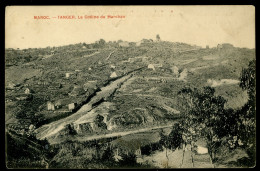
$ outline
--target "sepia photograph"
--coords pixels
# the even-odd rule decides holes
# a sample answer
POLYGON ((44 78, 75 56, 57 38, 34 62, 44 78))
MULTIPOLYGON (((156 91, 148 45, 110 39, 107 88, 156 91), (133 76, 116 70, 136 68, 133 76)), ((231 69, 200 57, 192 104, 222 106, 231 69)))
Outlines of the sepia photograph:
POLYGON ((5 154, 6 169, 127 169, 222 168, 254 168, 256 164, 256 63, 255 40, 255 5, 181 5, 113 6, 6 6, 5 11, 5 154))

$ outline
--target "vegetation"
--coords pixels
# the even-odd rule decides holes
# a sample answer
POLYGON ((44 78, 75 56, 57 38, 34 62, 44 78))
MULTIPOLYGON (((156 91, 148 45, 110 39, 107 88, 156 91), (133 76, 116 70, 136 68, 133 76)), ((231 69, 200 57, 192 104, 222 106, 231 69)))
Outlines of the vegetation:
POLYGON ((226 101, 223 97, 214 95, 215 89, 207 86, 200 90, 196 88, 185 88, 180 91, 179 94, 182 100, 182 104, 185 104, 183 108, 184 118, 180 125, 183 132, 183 139, 186 143, 190 143, 200 137, 203 137, 207 139, 207 143, 211 157, 214 161, 216 152, 220 146, 227 144, 230 150, 233 150, 237 148, 242 147, 248 151, 249 159, 243 158, 244 166, 249 167, 254 166, 255 160, 255 145, 256 141, 255 132, 255 61, 251 61, 248 68, 243 70, 241 76, 241 81, 240 86, 244 89, 246 89, 249 95, 248 103, 239 110, 227 109, 223 108, 226 101))
MULTIPOLYGON (((128 47, 118 47, 122 40, 106 42, 103 38, 91 44, 83 43, 58 47, 18 50, 6 49, 6 82, 11 85, 15 83, 14 87, 6 89, 6 116, 18 122, 8 122, 7 145, 7 165, 11 168, 114 168, 151 167, 139 164, 134 151, 120 152, 121 159, 116 160, 114 154, 117 147, 112 145, 111 140, 104 141, 98 140, 81 143, 76 141, 69 141, 56 145, 50 145, 47 140, 42 141, 36 139, 33 130, 40 127, 46 123, 50 123, 70 115, 74 112, 68 112, 68 104, 77 103, 75 111, 85 104, 101 90, 101 88, 125 74, 131 72, 131 78, 127 80, 114 92, 109 96, 96 103, 91 107, 98 109, 93 120, 94 130, 86 135, 103 132, 108 133, 170 124, 177 119, 182 120, 173 126, 168 135, 160 134, 160 140, 141 145, 142 155, 151 155, 156 151, 162 151, 165 147, 167 159, 169 150, 174 151, 183 144, 191 143, 202 137, 206 139, 210 155, 214 162, 220 162, 220 158, 224 155, 221 148, 227 149, 227 153, 232 155, 244 150, 248 154, 232 163, 244 167, 253 167, 255 163, 256 144, 255 139, 256 118, 255 114, 256 106, 255 102, 256 96, 256 71, 255 60, 249 61, 255 57, 254 50, 230 47, 221 49, 213 48, 205 49, 183 43, 161 41, 160 35, 156 35, 156 41, 143 38, 141 45, 131 42, 128 47), (220 80, 225 79, 240 80, 240 85, 223 85, 213 88, 207 84, 208 79, 220 80), (89 81, 96 84, 97 89, 91 89, 87 86, 87 90, 77 91, 75 87, 84 87, 89 81), (54 111, 47 109, 47 101, 60 104, 54 111), (239 94, 244 101, 234 105, 226 105, 237 100, 239 94), (183 71, 188 71, 185 79, 180 80, 178 75, 183 71), (25 87, 34 90, 29 94, 25 94, 25 87), (116 72, 118 78, 110 78, 111 72, 116 72), (147 68, 148 64, 155 64, 155 70, 147 68), (171 70, 174 65, 177 69, 177 73, 171 70), (102 114, 107 114, 106 123, 102 114), (248 95, 247 102, 244 94, 248 95), (245 68, 248 61, 249 66, 245 68), (22 99, 16 97, 27 97, 22 99), (66 73, 70 73, 68 78, 66 73), (34 129, 30 129, 31 124, 34 129), (111 126, 111 130, 107 129, 111 126)), ((75 137, 79 136, 69 122, 63 131, 65 137, 75 137)))

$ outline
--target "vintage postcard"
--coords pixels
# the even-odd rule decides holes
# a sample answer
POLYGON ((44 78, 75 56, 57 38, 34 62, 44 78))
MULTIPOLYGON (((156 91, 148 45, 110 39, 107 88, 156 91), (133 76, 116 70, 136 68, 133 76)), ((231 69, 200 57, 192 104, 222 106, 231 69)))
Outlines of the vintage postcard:
POLYGON ((248 5, 230 5, 194 6, 7 6, 5 13, 5 89, 6 168, 67 168, 71 169, 146 168, 251 168, 256 166, 256 133, 255 106, 256 92, 255 20, 255 7, 248 5))

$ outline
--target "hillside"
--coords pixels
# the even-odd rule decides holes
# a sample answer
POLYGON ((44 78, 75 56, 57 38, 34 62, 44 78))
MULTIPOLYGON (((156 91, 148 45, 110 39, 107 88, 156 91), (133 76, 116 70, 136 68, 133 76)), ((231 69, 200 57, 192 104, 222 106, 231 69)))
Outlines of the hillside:
POLYGON ((138 45, 131 42, 126 46, 116 42, 110 42, 102 43, 102 41, 91 44, 82 43, 60 47, 52 47, 20 50, 6 49, 6 58, 5 81, 6 89, 5 94, 6 108, 5 119, 7 128, 14 131, 18 134, 29 131, 33 131, 37 138, 42 140, 46 139, 52 144, 58 144, 64 142, 102 134, 111 134, 119 132, 134 131, 146 128, 154 128, 175 123, 179 118, 183 117, 182 106, 177 93, 186 86, 200 88, 208 85, 216 89, 216 94, 224 97, 227 101, 225 108, 239 109, 248 101, 248 93, 239 87, 239 80, 242 69, 248 66, 249 61, 255 59, 255 49, 238 48, 228 44, 224 44, 220 46, 211 48, 204 48, 176 42, 153 42, 148 40, 138 45))

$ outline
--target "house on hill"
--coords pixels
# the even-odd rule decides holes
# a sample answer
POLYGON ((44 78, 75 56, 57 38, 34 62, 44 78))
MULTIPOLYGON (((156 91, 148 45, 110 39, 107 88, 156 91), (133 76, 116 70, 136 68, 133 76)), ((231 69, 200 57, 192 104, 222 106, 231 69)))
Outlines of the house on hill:
POLYGON ((50 102, 47 102, 47 110, 51 110, 54 111, 55 110, 54 103, 50 102))
POLYGON ((129 47, 129 42, 124 41, 119 43, 119 47, 129 47))
POLYGON ((111 73, 110 78, 116 78, 117 76, 116 72, 112 72, 114 73, 111 73))
POLYGON ((233 48, 234 46, 232 44, 228 43, 223 43, 222 46, 222 48, 233 48))
POLYGON ((34 92, 28 88, 25 89, 25 94, 30 94, 34 92))
POLYGON ((136 46, 140 46, 142 42, 143 41, 138 41, 140 42, 136 42, 136 46))
POLYGON ((155 68, 153 64, 149 64, 148 67, 148 69, 152 69, 155 70, 155 68))
POLYGON ((52 55, 56 54, 56 51, 52 51, 51 50, 50 55, 52 55))
POLYGON ((76 103, 70 103, 69 105, 68 103, 68 108, 71 113, 75 108, 76 106, 76 103))
POLYGON ((69 78, 70 77, 70 73, 66 73, 66 78, 69 78))
POLYGON ((218 50, 222 49, 222 45, 220 44, 218 44, 217 47, 218 50))

